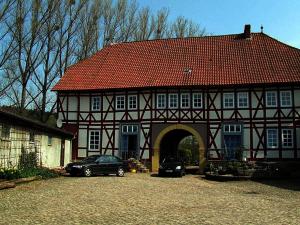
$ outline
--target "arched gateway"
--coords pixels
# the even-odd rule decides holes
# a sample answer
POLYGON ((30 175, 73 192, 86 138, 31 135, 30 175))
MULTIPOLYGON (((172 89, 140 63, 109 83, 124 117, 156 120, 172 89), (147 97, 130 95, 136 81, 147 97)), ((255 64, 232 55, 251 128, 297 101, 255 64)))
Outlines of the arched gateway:
POLYGON ((206 162, 205 151, 205 146, 202 138, 200 134, 193 128, 187 125, 179 124, 174 124, 176 125, 171 125, 163 129, 159 134, 155 140, 153 149, 152 164, 152 170, 153 172, 157 172, 159 167, 160 155, 163 141, 166 136, 169 135, 174 138, 174 139, 169 141, 175 142, 177 146, 180 140, 181 139, 176 139, 176 134, 177 132, 179 136, 183 137, 187 136, 187 134, 193 135, 195 137, 199 144, 199 166, 200 171, 203 171, 206 162))

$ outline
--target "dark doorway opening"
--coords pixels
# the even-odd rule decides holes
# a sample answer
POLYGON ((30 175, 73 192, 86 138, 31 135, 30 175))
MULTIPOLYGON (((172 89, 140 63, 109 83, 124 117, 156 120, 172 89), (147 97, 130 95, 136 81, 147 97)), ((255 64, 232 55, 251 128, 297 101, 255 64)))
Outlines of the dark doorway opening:
POLYGON ((199 165, 199 145, 194 136, 189 132, 185 130, 180 129, 176 129, 169 132, 162 138, 160 145, 160 157, 159 159, 161 163, 163 159, 167 157, 173 157, 183 161, 187 166, 192 165, 199 165))
POLYGON ((132 135, 122 135, 122 158, 125 159, 133 158, 137 159, 138 155, 137 153, 138 147, 138 136, 134 134, 130 134, 132 135))

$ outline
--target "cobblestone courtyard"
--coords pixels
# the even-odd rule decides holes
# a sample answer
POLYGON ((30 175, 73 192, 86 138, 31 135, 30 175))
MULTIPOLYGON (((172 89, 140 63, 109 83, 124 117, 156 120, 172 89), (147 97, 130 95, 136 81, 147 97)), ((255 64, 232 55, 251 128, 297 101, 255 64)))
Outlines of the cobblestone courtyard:
POLYGON ((182 178, 166 178, 152 177, 148 174, 128 174, 122 178, 111 176, 107 176, 87 178, 73 177, 64 177, 43 181, 38 181, 18 186, 14 189, 0 190, 0 224, 114 224, 300 224, 300 182, 292 181, 271 181, 263 183, 250 181, 230 182, 220 182, 208 181, 193 175, 189 175, 182 178))

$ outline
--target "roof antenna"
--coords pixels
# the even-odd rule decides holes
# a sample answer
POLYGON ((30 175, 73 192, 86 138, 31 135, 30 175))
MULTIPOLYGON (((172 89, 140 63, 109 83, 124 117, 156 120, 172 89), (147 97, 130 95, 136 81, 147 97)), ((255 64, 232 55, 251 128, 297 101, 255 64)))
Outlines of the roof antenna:
POLYGON ((263 30, 264 28, 262 24, 260 28, 261 29, 261 33, 263 33, 263 30))

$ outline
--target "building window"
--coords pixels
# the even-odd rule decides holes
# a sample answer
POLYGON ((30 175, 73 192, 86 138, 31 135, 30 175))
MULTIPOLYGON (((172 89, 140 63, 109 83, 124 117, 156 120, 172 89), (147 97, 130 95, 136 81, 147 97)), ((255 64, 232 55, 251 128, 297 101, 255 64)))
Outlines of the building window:
POLYGON ((290 107, 292 104, 291 95, 291 91, 281 91, 280 94, 280 98, 281 106, 286 107, 290 107))
POLYGON ((190 106, 190 97, 189 93, 182 93, 181 96, 181 108, 189 108, 190 106))
POLYGON ((169 108, 178 108, 178 94, 169 94, 169 108))
POLYGON ((137 109, 137 96, 135 95, 131 95, 129 96, 128 97, 128 108, 131 109, 137 109))
POLYGON ((202 93, 193 93, 193 108, 202 108, 202 93))
POLYGON ((52 145, 52 136, 48 136, 48 146, 52 145))
POLYGON ((226 133, 241 133, 241 124, 224 124, 223 127, 223 132, 226 133))
POLYGON ((224 93, 223 98, 224 103, 222 104, 224 104, 224 108, 234 108, 234 93, 224 93))
POLYGON ((92 111, 99 111, 100 109, 100 97, 98 96, 93 96, 92 99, 92 111))
POLYGON ((290 148, 293 147, 293 130, 291 129, 282 129, 282 147, 290 148))
POLYGON ((276 107, 277 105, 277 93, 274 91, 270 91, 266 92, 266 105, 269 107, 276 107))
POLYGON ((100 148, 100 131, 96 130, 92 130, 90 131, 89 132, 89 150, 99 150, 100 148))
POLYGON ((238 107, 241 108, 247 108, 248 106, 248 93, 244 92, 240 93, 238 93, 238 107))
POLYGON ((29 142, 34 142, 35 141, 34 138, 35 134, 34 136, 34 132, 30 132, 29 135, 29 142))
POLYGON ((2 126, 1 137, 5 139, 9 139, 10 137, 10 131, 11 127, 9 125, 3 124, 2 126))
POLYGON ((117 110, 121 110, 125 109, 125 96, 116 96, 116 108, 117 110))
POLYGON ((278 130, 274 128, 270 129, 267 129, 267 147, 270 148, 277 148, 278 146, 278 130))
POLYGON ((158 94, 157 97, 157 108, 161 109, 166 108, 166 95, 164 94, 158 94))
POLYGON ((125 134, 134 134, 138 132, 138 125, 122 125, 122 133, 125 134))

